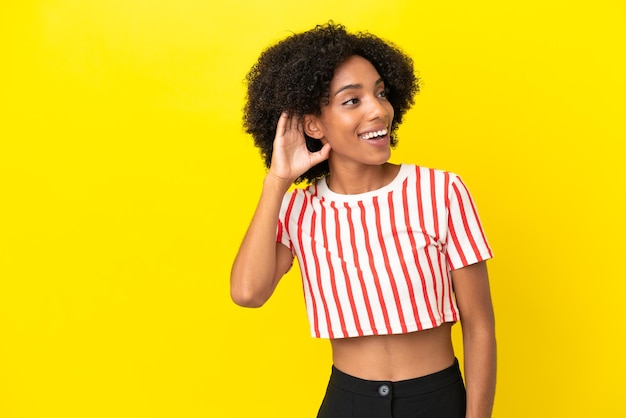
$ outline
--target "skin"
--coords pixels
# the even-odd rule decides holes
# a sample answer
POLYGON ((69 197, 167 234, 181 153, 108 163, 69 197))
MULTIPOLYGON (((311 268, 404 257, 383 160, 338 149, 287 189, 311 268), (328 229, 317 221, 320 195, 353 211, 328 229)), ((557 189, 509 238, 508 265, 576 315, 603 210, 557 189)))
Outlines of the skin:
MULTIPOLYGON (((328 185, 335 193, 352 194, 376 190, 390 183, 398 173, 399 166, 388 163, 390 150, 388 134, 376 140, 363 139, 362 133, 389 129, 395 112, 385 96, 384 82, 370 62, 359 56, 352 56, 339 66, 330 85, 330 99, 319 115, 282 115, 278 123, 271 166, 266 176, 258 205, 234 262, 231 274, 231 297, 239 306, 260 307, 269 299, 280 279, 289 269, 293 261, 291 251, 276 241, 275 230, 283 196, 296 178, 324 159, 329 159, 330 174, 327 178, 328 185), (306 149, 304 132, 323 143, 323 149, 313 154, 306 149)), ((331 340, 334 366, 345 372, 364 379, 397 381, 423 376, 443 369, 453 364, 455 356, 451 338, 452 325, 448 323, 434 329, 404 334, 361 337, 331 340)), ((464 370, 467 393, 467 418, 486 418, 491 416, 495 388, 496 360, 495 325, 486 263, 480 262, 452 271, 452 278, 461 319, 464 347, 464 370)))

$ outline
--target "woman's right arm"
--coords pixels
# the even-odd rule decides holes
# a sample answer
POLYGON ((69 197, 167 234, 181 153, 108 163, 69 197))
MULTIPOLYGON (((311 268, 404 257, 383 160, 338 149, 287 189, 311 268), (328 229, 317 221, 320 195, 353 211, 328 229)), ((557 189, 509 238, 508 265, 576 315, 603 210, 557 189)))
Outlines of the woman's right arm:
POLYGON ((230 283, 231 287, 231 297, 236 304, 247 307, 258 307, 263 305, 270 297, 282 276, 287 272, 293 261, 293 257, 289 249, 276 241, 276 231, 279 213, 283 197, 295 179, 311 167, 328 158, 330 148, 327 144, 320 151, 312 153, 307 149, 302 125, 299 116, 283 113, 279 119, 274 144, 271 166, 265 178, 259 202, 232 267, 230 283))

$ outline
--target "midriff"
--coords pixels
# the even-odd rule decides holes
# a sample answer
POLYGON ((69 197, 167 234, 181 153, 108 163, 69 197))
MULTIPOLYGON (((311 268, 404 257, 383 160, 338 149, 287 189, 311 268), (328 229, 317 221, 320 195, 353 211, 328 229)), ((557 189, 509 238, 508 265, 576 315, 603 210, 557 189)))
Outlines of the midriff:
POLYGON ((436 328, 404 334, 369 336, 331 340, 334 366, 343 372, 361 379, 374 380, 399 381, 424 376, 445 369, 454 363, 454 353, 451 336, 452 323, 445 323, 436 328))

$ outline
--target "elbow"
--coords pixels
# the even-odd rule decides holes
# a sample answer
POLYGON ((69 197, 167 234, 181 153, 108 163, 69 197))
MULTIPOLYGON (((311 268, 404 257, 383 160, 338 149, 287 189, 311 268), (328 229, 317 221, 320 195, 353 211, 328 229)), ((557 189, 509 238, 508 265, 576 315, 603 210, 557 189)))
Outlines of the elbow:
POLYGON ((242 307, 251 308, 258 308, 264 305, 268 298, 260 294, 260 292, 256 291, 249 286, 241 285, 236 285, 231 283, 230 295, 233 302, 237 305, 242 307))
POLYGON ((494 351, 496 346, 496 340, 495 323, 492 318, 476 323, 466 321, 464 327, 462 321, 464 344, 468 345, 474 344, 486 350, 491 347, 494 351))
POLYGON ((265 301, 246 295, 238 293, 231 292, 231 298, 234 303, 239 306, 249 308, 258 308, 264 305, 265 301))

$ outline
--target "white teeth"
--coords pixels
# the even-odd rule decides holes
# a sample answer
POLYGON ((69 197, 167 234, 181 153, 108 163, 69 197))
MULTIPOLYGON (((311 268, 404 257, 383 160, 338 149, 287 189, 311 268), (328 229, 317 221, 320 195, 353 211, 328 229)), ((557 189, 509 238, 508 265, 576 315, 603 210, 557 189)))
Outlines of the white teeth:
POLYGON ((363 139, 372 139, 376 137, 382 136, 387 134, 387 129, 383 129, 378 131, 366 133, 367 134, 362 134, 361 137, 363 139))

